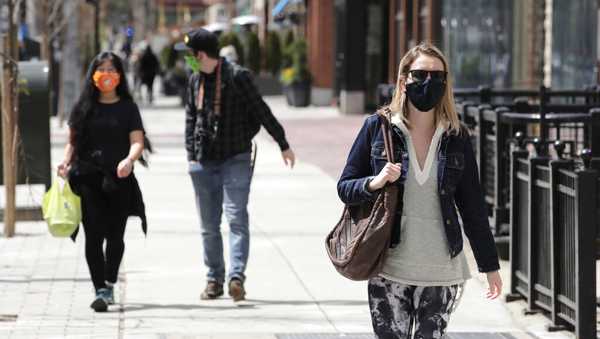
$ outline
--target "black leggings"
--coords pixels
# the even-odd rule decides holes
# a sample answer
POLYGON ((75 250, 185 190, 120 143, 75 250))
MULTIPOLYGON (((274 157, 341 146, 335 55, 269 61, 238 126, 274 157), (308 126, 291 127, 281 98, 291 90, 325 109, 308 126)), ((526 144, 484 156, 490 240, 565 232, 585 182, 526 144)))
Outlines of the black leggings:
POLYGON ((147 88, 148 101, 151 103, 153 100, 153 89, 154 77, 148 77, 144 79, 143 83, 147 88))
POLYGON ((126 207, 131 200, 131 186, 128 180, 118 180, 118 190, 106 193, 102 189, 102 175, 91 175, 82 180, 80 187, 80 192, 82 204, 82 221, 86 239, 85 250, 86 258, 93 283, 96 290, 107 287, 105 282, 116 283, 118 277, 119 267, 124 253, 125 245, 123 240, 128 214, 126 207), (106 248, 104 252, 103 245, 106 240, 106 248))

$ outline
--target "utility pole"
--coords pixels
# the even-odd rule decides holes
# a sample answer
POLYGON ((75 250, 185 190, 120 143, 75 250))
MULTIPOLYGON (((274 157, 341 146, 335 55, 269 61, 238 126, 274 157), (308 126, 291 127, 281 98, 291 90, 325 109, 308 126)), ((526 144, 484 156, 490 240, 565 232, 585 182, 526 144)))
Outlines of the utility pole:
POLYGON ((15 235, 16 211, 15 191, 16 192, 18 142, 19 138, 17 124, 18 118, 16 108, 18 104, 17 99, 17 61, 15 48, 16 38, 16 29, 14 21, 15 3, 11 0, 7 0, 8 12, 8 33, 1 36, 1 66, 2 110, 2 143, 3 175, 5 190, 4 221, 4 236, 9 238, 15 235))

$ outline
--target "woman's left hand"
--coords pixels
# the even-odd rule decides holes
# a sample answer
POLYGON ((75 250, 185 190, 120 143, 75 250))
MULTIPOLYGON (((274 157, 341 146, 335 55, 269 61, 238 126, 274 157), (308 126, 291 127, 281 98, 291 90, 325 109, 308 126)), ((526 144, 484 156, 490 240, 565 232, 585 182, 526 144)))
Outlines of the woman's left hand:
POLYGON ((118 165, 117 170, 117 174, 118 178, 124 178, 128 177, 131 173, 133 168, 133 163, 131 159, 127 158, 124 158, 118 165))
POLYGON ((496 271, 492 272, 486 272, 489 288, 488 286, 488 291, 486 294, 486 298, 489 299, 495 299, 501 294, 502 288, 502 280, 500 276, 499 271, 496 271))

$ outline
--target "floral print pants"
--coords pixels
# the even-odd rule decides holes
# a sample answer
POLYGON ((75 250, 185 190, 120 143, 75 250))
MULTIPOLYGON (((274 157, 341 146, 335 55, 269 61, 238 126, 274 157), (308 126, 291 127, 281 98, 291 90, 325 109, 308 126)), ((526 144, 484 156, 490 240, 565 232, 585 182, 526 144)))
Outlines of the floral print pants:
POLYGON ((414 339, 441 339, 446 338, 445 334, 450 315, 455 309, 461 296, 464 284, 448 286, 415 286, 403 284, 380 277, 376 277, 369 280, 368 288, 369 300, 372 322, 375 334, 378 339, 412 339, 414 329, 414 339))

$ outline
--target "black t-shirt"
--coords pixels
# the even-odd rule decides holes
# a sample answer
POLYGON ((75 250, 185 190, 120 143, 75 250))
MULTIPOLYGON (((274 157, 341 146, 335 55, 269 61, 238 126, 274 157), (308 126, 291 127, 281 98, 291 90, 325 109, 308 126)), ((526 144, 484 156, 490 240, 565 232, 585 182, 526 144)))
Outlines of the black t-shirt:
POLYGON ((116 172, 117 167, 119 162, 128 156, 130 148, 130 141, 129 136, 130 132, 138 130, 144 131, 142 120, 138 107, 132 100, 123 100, 110 104, 99 103, 97 112, 91 115, 86 122, 85 129, 85 144, 82 150, 84 159, 88 157, 95 152, 94 161, 104 168, 112 173, 116 172))

